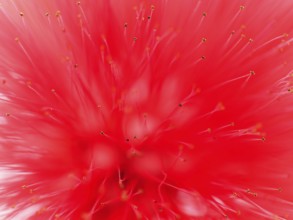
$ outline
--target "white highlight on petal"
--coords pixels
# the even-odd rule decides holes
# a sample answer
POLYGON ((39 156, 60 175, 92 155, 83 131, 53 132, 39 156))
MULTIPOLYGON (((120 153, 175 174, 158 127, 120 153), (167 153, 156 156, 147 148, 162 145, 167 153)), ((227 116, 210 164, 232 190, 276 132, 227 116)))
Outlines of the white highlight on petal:
POLYGON ((178 209, 183 213, 186 215, 194 217, 200 217, 205 216, 207 212, 207 208, 206 203, 200 194, 194 192, 191 194, 185 192, 179 191, 178 190, 177 196, 177 200, 176 204, 178 205, 178 209))
POLYGON ((96 145, 94 150, 93 152, 93 156, 92 161, 93 159, 93 164, 94 168, 103 169, 109 169, 115 166, 116 163, 118 158, 117 159, 117 154, 114 149, 110 146, 106 144, 105 144, 100 143, 96 145))
POLYGON ((34 216, 36 212, 42 208, 42 205, 33 205, 31 206, 26 208, 19 213, 17 215, 13 217, 13 220, 19 220, 28 219, 33 216, 34 216))
POLYGON ((126 103, 129 105, 134 105, 144 103, 147 101, 149 94, 150 86, 148 80, 149 79, 145 79, 146 77, 143 78, 138 80, 131 86, 126 95, 126 103))

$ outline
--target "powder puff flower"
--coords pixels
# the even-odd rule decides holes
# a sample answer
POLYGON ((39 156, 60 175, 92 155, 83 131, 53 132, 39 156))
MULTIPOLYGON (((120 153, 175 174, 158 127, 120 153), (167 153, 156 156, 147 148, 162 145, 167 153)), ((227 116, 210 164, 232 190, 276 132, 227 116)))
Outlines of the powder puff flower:
POLYGON ((0 179, 0 197, 1 219, 10 220, 95 220, 99 219, 116 220, 174 220, 267 219, 284 220, 293 218, 293 62, 292 36, 293 32, 293 2, 289 0, 130 0, 82 0, 78 1, 44 0, 1 0, 0 5, 0 179))

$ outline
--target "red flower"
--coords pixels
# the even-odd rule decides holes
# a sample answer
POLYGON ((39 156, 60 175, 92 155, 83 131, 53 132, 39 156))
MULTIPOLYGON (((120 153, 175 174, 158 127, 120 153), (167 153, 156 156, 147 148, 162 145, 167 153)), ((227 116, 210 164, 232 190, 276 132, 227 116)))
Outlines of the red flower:
POLYGON ((134 0, 121 1, 93 0, 69 1, 52 0, 34 1, 9 0, 1 2, 0 63, 0 165, 1 169, 0 192, 0 202, 2 209, 2 219, 41 219, 86 220, 109 219, 118 220, 146 219, 150 220, 249 219, 292 219, 293 213, 293 156, 293 96, 293 51, 292 46, 293 22, 293 2, 284 0, 243 0, 228 1, 206 0, 162 1, 134 0))

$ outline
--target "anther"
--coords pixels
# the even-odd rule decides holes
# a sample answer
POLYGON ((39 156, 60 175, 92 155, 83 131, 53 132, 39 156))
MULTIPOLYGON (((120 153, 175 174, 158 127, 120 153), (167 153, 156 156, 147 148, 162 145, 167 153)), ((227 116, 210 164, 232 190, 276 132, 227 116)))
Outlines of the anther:
POLYGON ((240 8, 241 11, 245 9, 245 6, 241 5, 240 8))
POLYGON ((216 109, 220 111, 225 110, 225 107, 223 103, 221 102, 219 102, 216 107, 216 109))
POLYGON ((234 195, 232 196, 236 198, 239 197, 239 194, 235 192, 231 195, 234 195))
POLYGON ((22 17, 25 15, 23 14, 25 13, 21 12, 18 14, 22 17))
POLYGON ((251 69, 250 74, 251 76, 255 75, 255 71, 252 71, 251 69))
POLYGON ((61 11, 57 10, 59 11, 56 11, 55 16, 58 17, 61 15, 61 11))
POLYGON ((123 190, 121 194, 121 200, 123 201, 127 201, 129 199, 129 195, 128 195, 126 190, 123 190))
POLYGON ((204 11, 202 14, 203 17, 206 17, 207 15, 206 11, 205 13, 204 11))
POLYGON ((246 193, 254 196, 255 198, 257 195, 257 193, 256 192, 252 192, 249 188, 248 190, 247 188, 246 193))
POLYGON ((27 81, 26 84, 29 88, 30 87, 32 86, 32 82, 31 81, 27 81))
POLYGON ((207 41, 207 38, 203 37, 201 41, 204 43, 207 41))

